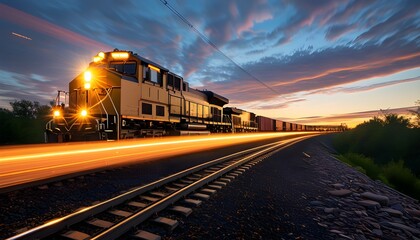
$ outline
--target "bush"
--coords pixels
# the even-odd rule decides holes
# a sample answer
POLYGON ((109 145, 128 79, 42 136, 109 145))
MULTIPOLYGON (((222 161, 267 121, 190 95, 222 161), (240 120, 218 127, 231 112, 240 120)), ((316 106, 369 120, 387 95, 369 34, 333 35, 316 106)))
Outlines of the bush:
POLYGON ((382 169, 383 174, 391 186, 406 194, 410 195, 416 198, 416 199, 420 199, 420 180, 412 173, 410 169, 409 169, 404 166, 404 162, 401 160, 397 162, 391 162, 384 166, 382 169))
POLYGON ((375 164, 373 160, 361 154, 353 153, 347 153, 339 156, 338 157, 340 160, 350 165, 360 172, 361 172, 373 179, 378 179, 387 185, 415 198, 420 200, 420 180, 412 172, 409 168, 405 167, 404 161, 401 160, 397 162, 393 161, 385 165, 379 165, 375 164))
POLYGON ((0 107, 0 144, 23 144, 40 143, 44 142, 45 125, 50 117, 49 116, 52 107, 46 105, 42 105, 38 102, 34 102, 26 100, 16 101, 10 103, 13 110, 11 111, 0 107))
POLYGON ((392 115, 385 115, 384 120, 376 117, 365 123, 358 125, 355 129, 336 135, 334 139, 334 146, 339 153, 344 153, 351 152, 358 153, 373 159, 374 163, 378 165, 385 165, 390 162, 400 159, 404 159, 406 164, 416 176, 420 176, 420 128, 411 128, 407 119, 390 114, 392 115))
POLYGON ((385 114, 382 118, 376 117, 357 126, 355 129, 336 135, 333 141, 334 146, 340 154, 339 159, 349 164, 373 179, 378 179, 402 192, 414 197, 420 200, 420 128, 413 128, 408 119, 404 117, 393 114, 385 114), (394 161, 398 159, 405 159, 397 162, 394 161))
POLYGON ((45 125, 46 121, 42 119, 27 119, 13 116, 10 112, 0 111, 0 144, 23 144, 40 143, 44 142, 44 137, 45 125))
POLYGON ((338 156, 338 158, 344 162, 345 162, 354 167, 361 172, 365 173, 368 176, 373 179, 380 179, 380 174, 381 170, 379 166, 375 164, 373 160, 361 154, 353 153, 346 153, 346 154, 338 156))

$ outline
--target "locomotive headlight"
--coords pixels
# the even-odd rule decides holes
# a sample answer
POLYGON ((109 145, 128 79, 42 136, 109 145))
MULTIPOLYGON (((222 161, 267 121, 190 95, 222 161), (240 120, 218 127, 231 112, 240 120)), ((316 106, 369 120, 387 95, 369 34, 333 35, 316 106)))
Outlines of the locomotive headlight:
POLYGON ((114 58, 116 60, 127 60, 129 57, 129 53, 127 52, 112 52, 111 54, 112 58, 114 58))
POLYGON ((103 52, 99 52, 98 55, 93 58, 93 60, 95 63, 98 62, 102 61, 105 57, 105 53, 103 52))
POLYGON ((62 116, 61 115, 61 111, 59 110, 54 110, 53 115, 55 118, 58 117, 62 116))
POLYGON ((88 115, 88 111, 86 109, 82 109, 84 110, 81 110, 80 115, 82 117, 86 117, 88 115))
POLYGON ((102 60, 99 56, 95 56, 93 59, 93 60, 95 63, 101 61, 102 60))
POLYGON ((91 87, 91 83, 92 75, 90 71, 85 71, 84 76, 84 88, 86 89, 90 89, 91 87))
POLYGON ((85 82, 90 82, 92 78, 92 75, 90 71, 85 71, 84 74, 84 78, 85 82))

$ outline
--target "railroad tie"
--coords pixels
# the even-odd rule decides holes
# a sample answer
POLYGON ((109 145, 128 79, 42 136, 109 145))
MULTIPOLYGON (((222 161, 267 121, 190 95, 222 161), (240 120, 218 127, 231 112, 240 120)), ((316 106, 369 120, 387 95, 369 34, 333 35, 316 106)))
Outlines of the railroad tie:
POLYGON ((209 195, 200 193, 195 193, 191 195, 191 197, 205 200, 207 200, 211 197, 209 195))
POLYGON ((217 185, 211 184, 206 186, 213 189, 221 190, 222 188, 222 186, 221 185, 217 185))
POLYGON ((187 217, 192 213, 192 209, 190 208, 185 207, 181 206, 174 206, 168 209, 169 210, 175 212, 176 212, 185 216, 186 217, 187 217))
POLYGON ((161 236, 151 233, 147 231, 141 230, 137 231, 133 236, 134 237, 145 240, 161 240, 161 236))
POLYGON ((85 233, 77 231, 69 231, 65 233, 60 236, 70 239, 76 240, 80 240, 89 239, 91 236, 85 233))
POLYGON ((134 201, 132 201, 128 203, 128 205, 140 208, 143 208, 147 206, 148 204, 140 202, 134 201))
POLYGON ((190 205, 197 207, 200 205, 201 205, 202 201, 200 200, 187 198, 183 200, 184 203, 190 205))
POLYGON ((158 217, 152 220, 152 221, 161 225, 163 225, 170 231, 174 230, 179 224, 180 223, 176 220, 164 217, 158 217))
POLYGON ((86 222, 89 224, 97 227, 104 228, 108 228, 115 224, 114 223, 107 221, 99 219, 95 219, 97 218, 93 219, 89 221, 86 222))
POLYGON ((204 188, 200 190, 200 192, 211 195, 216 193, 217 191, 213 189, 208 188, 204 188))

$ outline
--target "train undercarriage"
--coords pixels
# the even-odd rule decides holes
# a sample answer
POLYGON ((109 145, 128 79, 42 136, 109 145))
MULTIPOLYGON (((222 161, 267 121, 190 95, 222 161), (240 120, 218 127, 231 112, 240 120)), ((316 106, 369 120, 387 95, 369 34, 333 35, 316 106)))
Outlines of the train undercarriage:
POLYGON ((170 122, 147 120, 143 120, 128 118, 120 118, 114 115, 107 116, 90 116, 85 118, 79 117, 68 117, 54 118, 46 124, 45 139, 46 142, 63 142, 84 141, 107 140, 114 140, 140 138, 188 135, 207 135, 211 133, 226 133, 233 132, 231 124, 227 123, 203 123, 187 122, 183 120, 180 122, 170 122))

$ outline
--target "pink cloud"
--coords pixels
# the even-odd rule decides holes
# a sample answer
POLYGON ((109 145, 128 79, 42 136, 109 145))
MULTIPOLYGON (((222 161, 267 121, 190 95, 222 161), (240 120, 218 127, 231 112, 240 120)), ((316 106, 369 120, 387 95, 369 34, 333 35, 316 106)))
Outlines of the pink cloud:
POLYGON ((255 23, 259 23, 272 18, 273 17, 271 13, 269 12, 259 12, 261 13, 256 12, 256 13, 248 15, 244 22, 237 28, 237 34, 240 35, 244 32, 247 31, 248 31, 253 28, 254 24, 255 23))
POLYGON ((349 128, 350 127, 355 127, 356 125, 368 120, 376 116, 380 116, 384 114, 384 113, 389 114, 406 115, 410 115, 410 111, 415 111, 419 107, 406 107, 390 109, 374 110, 359 112, 340 114, 325 116, 318 116, 304 117, 296 120, 297 123, 306 124, 317 124, 321 123, 328 124, 328 123, 335 124, 343 122, 350 124, 349 128))

